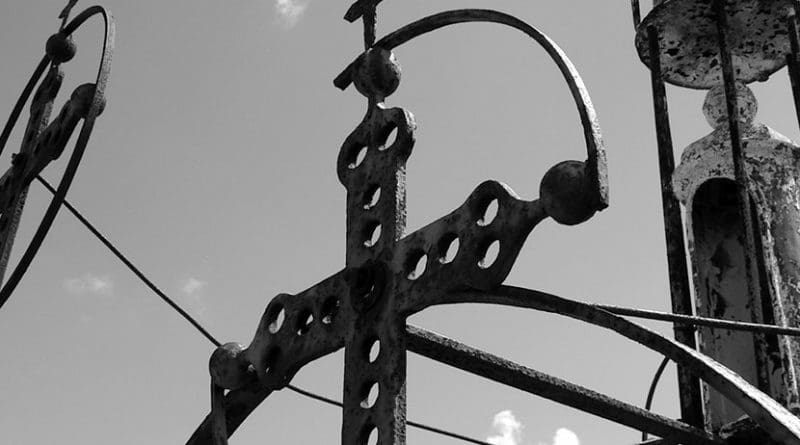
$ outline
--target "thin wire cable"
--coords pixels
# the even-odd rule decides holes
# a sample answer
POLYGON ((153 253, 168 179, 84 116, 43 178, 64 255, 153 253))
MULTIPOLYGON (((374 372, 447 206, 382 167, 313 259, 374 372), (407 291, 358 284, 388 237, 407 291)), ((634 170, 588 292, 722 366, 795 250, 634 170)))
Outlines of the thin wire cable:
POLYGON ((597 304, 592 304, 593 307, 607 311, 617 315, 628 316, 637 318, 671 322, 677 324, 695 326, 715 327, 730 330, 762 333, 784 335, 796 337, 800 337, 800 328, 764 324, 693 316, 660 312, 656 311, 597 304))
MULTIPOLYGON (((74 207, 65 199, 61 202, 91 233, 137 276, 142 282, 200 332, 204 336, 217 347, 222 344, 215 338, 197 321, 170 298, 153 283, 121 252, 101 233, 74 207)), ((36 179, 46 188, 55 195, 56 190, 43 178, 37 174, 36 179)))
MULTIPOLYGON (((445 430, 412 421, 407 421, 407 425, 420 429, 457 439, 467 442, 479 445, 492 445, 492 444, 455 433, 445 430)), ((287 388, 297 393, 312 399, 331 405, 339 407, 343 407, 343 404, 335 400, 307 391, 292 385, 288 385, 287 388)))
MULTIPOLYGON (((121 252, 78 210, 64 197, 62 204, 107 248, 121 261, 145 284, 166 303, 188 321, 206 338, 217 347, 222 344, 213 336, 198 322, 186 312, 154 284, 121 252)), ((478 445, 491 445, 491 444, 453 432, 413 421, 407 421, 407 425, 413 427, 478 445)), ((314 400, 339 407, 343 407, 342 403, 300 388, 293 385, 287 385, 289 389, 299 394, 314 400)), ((37 175, 36 179, 51 193, 55 194, 55 189, 43 178, 37 175)))

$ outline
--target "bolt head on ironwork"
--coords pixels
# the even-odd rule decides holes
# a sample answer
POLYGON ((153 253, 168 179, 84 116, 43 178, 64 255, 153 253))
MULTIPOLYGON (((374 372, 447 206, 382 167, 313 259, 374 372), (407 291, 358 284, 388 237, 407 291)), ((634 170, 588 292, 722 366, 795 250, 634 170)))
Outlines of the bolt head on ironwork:
POLYGON ((590 183, 586 170, 584 162, 571 160, 559 163, 552 167, 544 176, 540 185, 540 198, 548 215, 558 222, 565 225, 574 225, 588 220, 596 211, 593 202, 590 183))
POLYGON ((381 100, 390 95, 398 88, 401 77, 401 68, 392 51, 377 47, 368 49, 360 58, 353 69, 353 81, 356 88, 360 93, 368 98, 374 98, 381 100))
POLYGON ((60 32, 52 35, 46 42, 46 54, 54 64, 59 64, 67 62, 74 58, 77 51, 77 47, 71 36, 70 36, 60 32))
POLYGON ((242 344, 231 342, 218 347, 212 354, 209 363, 209 369, 213 383, 218 386, 227 389, 236 389, 241 387, 248 383, 252 378, 252 374, 249 370, 249 365, 242 354, 245 349, 242 344))

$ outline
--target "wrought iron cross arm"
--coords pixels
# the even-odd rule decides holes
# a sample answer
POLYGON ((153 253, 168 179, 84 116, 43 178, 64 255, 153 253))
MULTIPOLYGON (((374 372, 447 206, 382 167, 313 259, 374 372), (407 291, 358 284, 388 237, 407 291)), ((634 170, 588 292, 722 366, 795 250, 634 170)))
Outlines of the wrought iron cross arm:
POLYGON ((595 308, 588 304, 566 299, 538 291, 508 286, 499 286, 491 291, 468 291, 450 295, 449 303, 471 302, 506 305, 549 312, 568 317, 611 330, 650 349, 662 354, 704 380, 745 412, 779 443, 789 445, 800 445, 800 419, 776 401, 753 386, 736 373, 707 356, 659 334, 606 311, 595 308))
MULTIPOLYGON (((542 46, 558 67, 568 85, 579 113, 587 149, 587 171, 590 188, 593 192, 592 199, 594 206, 598 211, 608 206, 608 185, 605 153, 598 119, 587 90, 578 71, 560 47, 542 32, 515 17, 498 11, 478 9, 464 9, 444 12, 426 17, 410 24, 380 39, 374 46, 391 50, 419 36, 450 25, 471 22, 484 22, 497 23, 514 28, 526 34, 542 46)), ((352 82, 355 68, 363 57, 362 53, 334 80, 334 85, 341 89, 346 89, 352 82)))
POLYGON ((523 366, 484 351, 479 350, 426 330, 408 326, 407 331, 409 350, 426 357, 492 380, 601 417, 629 427, 683 443, 719 445, 725 442, 708 432, 631 405, 566 381, 523 366))
POLYGON ((344 347, 347 311, 338 311, 345 292, 349 291, 348 282, 350 272, 342 271, 297 295, 280 294, 270 301, 261 319, 253 340, 247 348, 237 343, 228 343, 217 348, 211 357, 210 362, 212 411, 189 439, 188 444, 227 445, 227 439, 249 415, 273 390, 285 387, 296 373, 307 363, 344 347), (230 390, 226 396, 225 390, 230 390))
MULTIPOLYGON (((685 440, 686 443, 719 444, 718 440, 713 436, 684 424, 614 400, 592 391, 516 364, 409 325, 406 332, 409 350, 432 359, 461 368, 482 376, 615 421, 637 429, 643 429, 660 436, 685 440)), ((254 381, 244 387, 230 391, 224 399, 227 435, 231 436, 252 411, 265 400, 272 391, 265 388, 259 381, 254 381)), ((209 414, 187 441, 187 445, 213 445, 213 422, 209 414)))
POLYGON ((398 244, 396 254, 390 266, 400 297, 400 312, 407 316, 432 305, 440 303, 442 296, 448 292, 467 288, 490 289, 502 283, 509 273, 529 234, 537 224, 547 217, 546 209, 539 200, 523 201, 505 184, 495 181, 486 181, 477 187, 462 206, 451 213, 403 238, 398 244), (424 271, 418 270, 420 261, 425 262, 424 271), (490 208, 496 207, 496 214, 491 214, 490 208))
MULTIPOLYGON (((296 295, 280 294, 271 300, 262 317, 253 340, 244 353, 247 363, 253 366, 263 386, 273 389, 283 388, 301 367, 311 361, 333 352, 344 346, 344 341, 346 321, 339 310, 344 292, 349 292, 347 271, 341 271, 316 285, 296 295)), ((212 367, 212 376, 215 371, 212 367)))

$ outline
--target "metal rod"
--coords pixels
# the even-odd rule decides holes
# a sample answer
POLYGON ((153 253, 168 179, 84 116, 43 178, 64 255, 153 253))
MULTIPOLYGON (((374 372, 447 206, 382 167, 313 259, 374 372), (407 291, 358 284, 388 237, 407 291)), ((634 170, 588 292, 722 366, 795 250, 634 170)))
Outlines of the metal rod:
POLYGON ((796 1, 787 17, 788 32, 791 51, 786 55, 788 71, 792 89, 794 101, 796 116, 798 120, 798 125, 800 126, 800 45, 798 37, 797 15, 799 11, 796 1))
POLYGON ((641 17, 639 0, 631 0, 632 15, 633 19, 634 27, 637 30, 641 22, 641 17))
POLYGON ((365 49, 369 49, 374 45, 376 38, 376 33, 377 11, 375 4, 372 4, 367 7, 363 15, 364 35, 364 45, 365 49))
MULTIPOLYGON (((653 398, 659 382, 663 373, 667 366, 670 361, 668 358, 664 358, 659 365, 654 375, 649 388, 644 408, 649 411, 651 410, 653 398)), ((642 440, 643 442, 648 440, 648 434, 645 430, 642 433, 642 440)))
MULTIPOLYGON (((748 290, 750 297, 751 314, 754 322, 762 321, 760 290, 758 282, 757 260, 761 255, 756 245, 748 183, 748 178, 743 154, 741 136, 739 125, 739 114, 735 75, 728 40, 728 20, 725 0, 714 0, 713 5, 717 22, 717 33, 727 109, 734 173, 738 191, 740 211, 744 227, 745 243, 745 265, 748 290)), ((758 387, 768 393, 769 387, 769 377, 767 368, 768 362, 766 337, 762 334, 754 334, 758 380, 758 387)))
POLYGON ((681 440, 682 443, 703 444, 719 444, 720 440, 703 430, 650 412, 611 398, 574 384, 523 366, 425 330, 408 326, 408 349, 420 355, 483 377, 610 420, 637 429, 643 429, 658 436, 681 440))
POLYGON ((617 315, 628 316, 638 318, 672 322, 678 324, 690 326, 701 326, 725 329, 736 331, 742 331, 769 334, 786 335, 796 337, 800 337, 800 328, 771 325, 759 323, 753 323, 719 319, 666 313, 640 309, 635 309, 604 305, 592 305, 593 307, 607 311, 617 315))
MULTIPOLYGON (((648 33, 651 67, 651 81, 657 138, 662 203, 672 309, 675 314, 689 315, 693 314, 683 231, 680 205, 672 190, 672 176, 674 169, 674 155, 665 85, 662 77, 660 44, 658 30, 653 26, 649 26, 648 33)), ((699 379, 679 365, 678 370, 679 393, 682 418, 688 423, 698 427, 703 425, 702 403, 699 379)), ((675 340, 693 349, 697 348, 694 329, 676 326, 674 328, 675 340)))
MULTIPOLYGON (((222 344, 212 335, 197 321, 177 304, 174 300, 169 297, 151 281, 115 246, 65 198, 60 201, 66 209, 108 249, 135 275, 152 291, 194 327, 206 338, 217 347, 222 344)), ((56 195, 57 191, 49 182, 39 175, 36 178, 51 194, 56 195)))
POLYGON ((212 445, 228 445, 228 436, 226 420, 225 403, 225 398, 224 389, 215 385, 212 381, 211 386, 211 405, 212 407, 210 416, 212 441, 212 445))

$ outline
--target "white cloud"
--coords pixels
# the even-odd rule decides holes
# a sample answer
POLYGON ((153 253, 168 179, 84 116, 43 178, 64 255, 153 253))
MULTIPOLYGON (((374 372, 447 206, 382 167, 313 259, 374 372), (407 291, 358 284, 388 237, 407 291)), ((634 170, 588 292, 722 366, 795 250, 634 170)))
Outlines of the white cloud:
POLYGON ((183 308, 196 317, 205 318, 206 308, 203 290, 207 287, 207 282, 198 279, 194 277, 190 277, 179 281, 178 289, 181 295, 180 301, 183 308))
MULTIPOLYGON (((521 422, 518 421, 510 410, 504 410, 495 415, 492 423, 493 433, 487 437, 486 441, 494 445, 522 445, 522 431, 524 427, 521 422)), ((560 428, 556 432, 552 440, 552 445, 581 445, 578 436, 572 431, 566 428, 560 428)), ((539 442, 539 445, 549 445, 544 443, 539 442)))
POLYGON ((184 280, 180 287, 181 292, 188 296, 194 296, 205 287, 207 283, 203 281, 197 279, 193 277, 184 280))
POLYGON ((111 295, 113 291, 113 283, 108 276, 99 276, 89 273, 87 273, 82 276, 65 280, 63 284, 65 290, 70 293, 78 295, 88 294, 103 295, 111 295))
POLYGON ((494 445, 517 445, 521 443, 521 433, 523 426, 514 416, 510 410, 505 410, 496 414, 493 419, 492 426, 496 434, 487 437, 486 441, 494 445))
POLYGON ((561 428, 556 431, 553 440, 553 445, 581 445, 578 436, 572 431, 566 428, 561 428))
POLYGON ((306 4, 302 4, 297 0, 275 0, 275 8, 283 24, 289 27, 294 26, 305 11, 307 6, 306 4))

